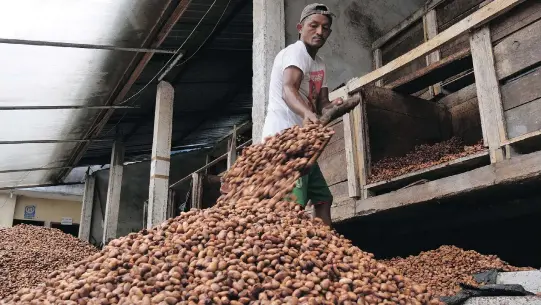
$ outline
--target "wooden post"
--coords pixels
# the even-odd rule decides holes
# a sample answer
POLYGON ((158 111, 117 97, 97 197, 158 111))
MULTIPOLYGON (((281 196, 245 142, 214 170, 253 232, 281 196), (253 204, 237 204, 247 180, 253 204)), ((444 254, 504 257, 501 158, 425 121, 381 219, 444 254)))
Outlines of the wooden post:
MULTIPOLYGON (((382 52, 380 48, 377 49, 373 51, 373 62, 374 70, 379 68, 384 65, 383 64, 382 56, 382 52)), ((383 80, 381 79, 377 81, 376 81, 375 85, 379 87, 382 87, 383 85, 383 80)))
POLYGON ((197 209, 202 209, 203 186, 203 174, 198 172, 194 172, 192 175, 192 208, 197 209))
POLYGON ((85 178, 85 186, 82 203, 80 224, 78 238, 88 242, 90 237, 91 225, 93 205, 94 199, 95 181, 95 177, 87 174, 85 178))
POLYGON ((149 190, 148 212, 147 229, 164 222, 167 218, 167 206, 168 200, 171 142, 173 118, 174 89, 168 82, 162 81, 158 85, 156 99, 153 141, 152 150, 151 166, 149 190))
POLYGON ((113 146, 109 172, 109 178, 104 221, 103 236, 102 241, 104 246, 112 239, 116 238, 118 222, 120 202, 121 190, 123 173, 124 151, 124 146, 119 136, 113 145, 113 146))
MULTIPOLYGON (((351 113, 346 113, 343 117, 344 136, 348 183, 348 192, 350 198, 356 198, 361 197, 362 190, 359 177, 359 167, 358 130, 359 122, 355 119, 359 117, 351 113)), ((358 111, 358 106, 352 111, 358 111)))
POLYGON ((491 161, 493 163, 504 160, 504 152, 501 144, 505 139, 505 130, 503 122, 503 115, 500 88, 495 69, 494 58, 489 26, 487 25, 474 32, 470 36, 470 43, 474 69, 479 107, 480 109, 481 121, 484 139, 489 148, 491 161))
POLYGON ((233 131, 233 132, 229 140, 228 141, 227 162, 227 169, 230 169, 235 162, 237 157, 236 143, 237 141, 237 129, 235 125, 233 131))
POLYGON ((370 170, 370 155, 368 131, 368 126, 366 118, 366 106, 361 93, 357 93, 360 99, 359 105, 343 117, 347 169, 348 181, 348 190, 350 198, 358 198, 365 199, 371 196, 365 188, 370 170))
MULTIPOLYGON (((437 17, 435 9, 431 9, 433 10, 428 11, 426 15, 423 16, 423 22, 425 38, 425 42, 437 36, 438 32, 437 17)), ((427 66, 440 60, 440 51, 436 50, 428 55, 426 57, 427 66)), ((429 87, 429 96, 433 97, 441 94, 441 83, 437 83, 429 87)))

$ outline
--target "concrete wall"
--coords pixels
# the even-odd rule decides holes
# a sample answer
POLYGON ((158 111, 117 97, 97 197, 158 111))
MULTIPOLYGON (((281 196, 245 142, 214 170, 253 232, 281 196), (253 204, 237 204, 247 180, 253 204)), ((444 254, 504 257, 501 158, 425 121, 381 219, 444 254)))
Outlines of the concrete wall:
POLYGON ((82 203, 78 201, 69 201, 38 198, 23 196, 18 196, 15 208, 15 212, 13 218, 23 220, 25 207, 31 205, 35 205, 35 217, 31 220, 44 221, 47 223, 54 222, 60 222, 63 217, 71 217, 74 224, 80 224, 81 205, 82 203))
MULTIPOLYGON (((332 28, 333 32, 326 44, 320 51, 320 56, 326 61, 330 90, 354 77, 359 77, 372 70, 372 57, 371 46, 373 42, 410 15, 424 4, 425 0, 327 0, 322 3, 326 4, 336 15, 332 28)), ((301 11, 308 4, 315 1, 303 0, 285 0, 286 44, 294 43, 298 37, 296 26, 299 21, 301 11)))
POLYGON ((16 201, 17 196, 10 196, 10 194, 0 194, 0 228, 7 227, 11 227, 12 225, 14 216, 16 201))

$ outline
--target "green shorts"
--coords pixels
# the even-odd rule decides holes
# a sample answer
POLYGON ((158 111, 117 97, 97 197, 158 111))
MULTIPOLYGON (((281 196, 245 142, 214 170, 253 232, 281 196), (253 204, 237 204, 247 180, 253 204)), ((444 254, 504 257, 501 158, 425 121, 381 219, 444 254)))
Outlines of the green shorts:
POLYGON ((310 168, 308 174, 300 178, 296 181, 296 185, 292 193, 296 198, 297 203, 304 207, 311 199, 312 205, 327 204, 332 203, 333 197, 318 164, 317 163, 310 168))

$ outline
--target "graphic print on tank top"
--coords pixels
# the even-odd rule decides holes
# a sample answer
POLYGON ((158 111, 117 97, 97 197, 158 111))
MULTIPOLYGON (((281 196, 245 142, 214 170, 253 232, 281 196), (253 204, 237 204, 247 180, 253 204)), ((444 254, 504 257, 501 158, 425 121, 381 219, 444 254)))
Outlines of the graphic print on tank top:
POLYGON ((308 99, 310 102, 310 106, 312 109, 312 111, 316 112, 316 104, 320 91, 322 87, 324 76, 324 70, 320 70, 318 71, 310 72, 309 87, 309 92, 308 99))

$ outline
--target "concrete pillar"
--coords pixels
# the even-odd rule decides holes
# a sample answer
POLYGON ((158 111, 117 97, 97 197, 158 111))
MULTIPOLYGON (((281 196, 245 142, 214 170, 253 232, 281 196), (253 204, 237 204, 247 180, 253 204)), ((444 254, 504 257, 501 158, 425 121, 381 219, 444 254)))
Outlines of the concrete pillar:
POLYGON ((253 130, 252 135, 254 145, 261 142, 262 130, 266 113, 268 101, 270 76, 274 59, 278 52, 285 47, 285 23, 284 0, 253 0, 253 86, 253 105, 252 112, 253 130))
POLYGON ((87 175, 85 179, 85 187, 84 191, 81 212, 81 217, 78 238, 85 241, 89 241, 91 228, 94 197, 95 184, 96 176, 87 175))
POLYGON ((15 212, 15 208, 17 199, 17 195, 10 193, 6 193, 4 194, 0 194, 0 228, 11 227, 13 226, 13 221, 15 212))
POLYGON ((120 200, 123 173, 124 151, 124 146, 121 140, 117 139, 113 145, 110 167, 109 174, 109 178, 105 213, 102 243, 105 245, 111 240, 116 238, 118 223, 120 200))
POLYGON ((169 186, 170 159, 173 116, 174 89, 168 82, 162 81, 158 84, 156 102, 154 128, 152 152, 151 166, 147 220, 147 229, 164 222, 167 218, 167 213, 169 186))

